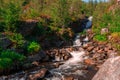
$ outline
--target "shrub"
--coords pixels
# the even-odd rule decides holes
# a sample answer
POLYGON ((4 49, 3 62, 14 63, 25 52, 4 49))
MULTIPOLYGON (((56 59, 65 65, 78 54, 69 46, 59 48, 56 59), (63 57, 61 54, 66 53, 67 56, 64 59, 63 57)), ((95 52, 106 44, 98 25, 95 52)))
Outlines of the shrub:
POLYGON ((14 65, 19 65, 15 63, 20 63, 20 61, 23 61, 26 57, 13 51, 9 50, 4 50, 6 51, 2 51, 0 55, 0 69, 4 70, 5 69, 7 68, 10 69, 10 67, 14 65))
POLYGON ((12 60, 13 61, 21 61, 25 59, 25 56, 22 55, 13 51, 9 50, 5 50, 4 52, 3 50, 0 56, 2 58, 8 58, 12 60))
POLYGON ((13 62, 10 58, 0 58, 0 69, 4 69, 9 68, 12 66, 13 62))
POLYGON ((23 37, 20 33, 12 33, 11 35, 9 34, 7 35, 10 40, 14 43, 14 47, 16 48, 19 47, 23 47, 23 45, 25 41, 23 37))
POLYGON ((33 41, 33 42, 30 43, 27 49, 29 51, 27 52, 33 53, 34 52, 38 52, 41 48, 41 47, 38 43, 33 41))

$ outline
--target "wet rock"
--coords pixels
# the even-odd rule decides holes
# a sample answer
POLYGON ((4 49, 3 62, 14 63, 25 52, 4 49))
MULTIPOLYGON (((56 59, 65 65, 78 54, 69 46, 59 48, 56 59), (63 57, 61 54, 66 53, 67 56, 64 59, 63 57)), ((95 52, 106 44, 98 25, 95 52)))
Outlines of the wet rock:
POLYGON ((64 56, 64 60, 68 60, 70 57, 71 56, 66 56, 68 55, 64 56))
POLYGON ((120 80, 120 63, 119 65, 120 61, 120 56, 117 57, 111 58, 110 58, 107 60, 106 61, 101 67, 97 73, 93 78, 92 80, 120 80))
POLYGON ((29 80, 40 80, 44 78, 46 77, 44 76, 47 76, 50 72, 45 68, 41 68, 43 69, 40 69, 37 73, 29 75, 29 80))
POLYGON ((102 28, 101 30, 101 34, 107 34, 109 32, 108 28, 102 28))
POLYGON ((89 47, 89 44, 83 44, 82 48, 83 47, 85 49, 89 47))
POLYGON ((57 62, 53 64, 55 68, 57 68, 61 65, 64 63, 62 63, 57 62))

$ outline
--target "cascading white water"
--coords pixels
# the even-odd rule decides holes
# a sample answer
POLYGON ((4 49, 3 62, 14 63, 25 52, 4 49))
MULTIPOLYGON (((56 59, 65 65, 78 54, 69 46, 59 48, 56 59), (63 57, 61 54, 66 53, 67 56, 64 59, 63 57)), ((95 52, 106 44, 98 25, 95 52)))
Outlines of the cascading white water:
MULTIPOLYGON (((86 55, 85 51, 72 51, 74 52, 70 52, 70 53, 72 57, 73 58, 71 58, 68 60, 62 63, 64 63, 64 64, 59 66, 59 68, 53 69, 50 71, 54 76, 51 78, 46 79, 48 80, 64 80, 64 76, 67 75, 77 75, 82 76, 83 74, 82 70, 80 69, 84 67, 85 66, 81 63, 85 60, 84 59, 88 58, 86 56, 86 55)), ((77 34, 75 39, 73 43, 73 47, 80 46, 78 47, 82 46, 82 42, 80 40, 80 34, 77 34)))
POLYGON ((80 34, 77 34, 75 40, 74 39, 73 44, 74 48, 76 46, 81 46, 82 44, 82 42, 80 40, 80 34))
POLYGON ((82 63, 86 57, 85 56, 85 52, 84 51, 78 52, 80 51, 74 51, 69 53, 72 55, 72 58, 68 59, 70 60, 65 61, 63 65, 59 66, 59 68, 53 69, 50 71, 54 76, 54 77, 46 79, 49 80, 64 80, 64 76, 67 75, 73 75, 71 74, 76 75, 83 75, 82 71, 79 71, 78 73, 78 69, 79 70, 84 66, 80 63, 82 63), (75 71, 76 69, 77 71, 77 72, 75 71))
POLYGON ((65 64, 70 64, 68 65, 75 64, 76 64, 80 62, 83 62, 85 54, 85 52, 84 51, 78 52, 80 51, 74 51, 70 53, 72 55, 72 59, 71 57, 67 62, 66 60, 65 64))

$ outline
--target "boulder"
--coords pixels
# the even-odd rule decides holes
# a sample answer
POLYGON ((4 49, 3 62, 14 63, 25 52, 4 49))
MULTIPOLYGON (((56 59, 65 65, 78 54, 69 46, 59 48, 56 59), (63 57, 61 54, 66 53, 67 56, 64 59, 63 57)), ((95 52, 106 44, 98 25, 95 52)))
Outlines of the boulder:
POLYGON ((36 73, 29 75, 29 80, 43 80, 43 78, 45 78, 50 72, 45 68, 40 69, 37 73, 36 73))
POLYGON ((8 38, 5 36, 0 36, 0 47, 4 49, 8 48, 12 43, 12 41, 8 38))
POLYGON ((109 59, 105 61, 105 62, 101 67, 94 77, 93 78, 92 80, 120 80, 120 56, 116 57, 110 58, 109 59))
POLYGON ((34 30, 37 25, 38 21, 36 20, 28 20, 24 21, 21 21, 19 26, 18 31, 19 32, 24 36, 27 36, 32 34, 34 30))
POLYGON ((44 60, 46 57, 46 53, 45 52, 41 50, 41 51, 34 55, 28 57, 27 62, 40 61, 44 60))

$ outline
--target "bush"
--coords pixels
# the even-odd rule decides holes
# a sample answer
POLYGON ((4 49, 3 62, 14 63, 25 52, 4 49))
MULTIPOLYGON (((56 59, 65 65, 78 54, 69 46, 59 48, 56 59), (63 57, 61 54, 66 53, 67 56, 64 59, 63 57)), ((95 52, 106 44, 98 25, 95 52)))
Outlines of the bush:
POLYGON ((2 58, 8 58, 12 60, 13 61, 21 61, 25 59, 25 56, 22 55, 13 51, 9 50, 5 50, 4 52, 3 50, 0 56, 2 58))
POLYGON ((33 41, 33 42, 30 43, 27 49, 29 51, 27 52, 33 53, 34 52, 38 52, 41 48, 41 47, 38 43, 33 41))
POLYGON ((12 33, 11 35, 9 34, 7 35, 10 40, 14 43, 14 48, 21 47, 23 47, 23 45, 25 41, 23 37, 20 33, 12 33))
POLYGON ((10 58, 0 58, 0 69, 4 69, 9 68, 12 66, 13 62, 10 58))
POLYGON ((6 51, 2 51, 0 55, 0 69, 3 70, 7 68, 7 69, 11 69, 9 68, 14 65, 18 65, 18 63, 22 63, 19 61, 23 61, 26 57, 20 54, 10 50, 4 50, 6 51))

